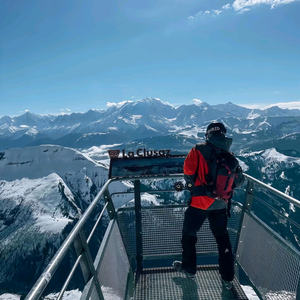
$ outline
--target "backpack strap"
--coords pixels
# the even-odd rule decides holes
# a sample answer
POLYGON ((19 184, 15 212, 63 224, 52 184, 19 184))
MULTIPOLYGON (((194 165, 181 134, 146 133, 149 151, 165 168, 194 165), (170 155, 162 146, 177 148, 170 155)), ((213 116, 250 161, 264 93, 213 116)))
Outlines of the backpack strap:
POLYGON ((219 149, 209 142, 207 142, 200 144, 196 144, 196 149, 199 150, 207 163, 209 168, 210 174, 214 176, 212 178, 208 178, 208 181, 206 185, 213 187, 216 185, 217 178, 218 172, 218 165, 219 164, 215 163, 217 158, 221 159, 219 155, 220 152, 225 150, 223 150, 219 149))
MULTIPOLYGON (((210 142, 206 142, 206 145, 210 147, 214 153, 214 154, 218 156, 219 153, 231 153, 233 156, 233 153, 228 151, 223 150, 218 148, 211 143, 210 142)), ((227 208, 226 212, 228 217, 230 218, 231 216, 231 211, 232 199, 230 198, 227 203, 227 208)), ((214 170, 215 174, 214 172, 215 177, 213 183, 214 181, 214 185, 215 185, 217 178, 217 164, 215 164, 216 169, 214 170)))
MULTIPOLYGON (((208 164, 211 173, 211 171, 212 166, 210 163, 213 159, 213 152, 214 152, 211 147, 207 147, 208 142, 203 142, 205 143, 200 143, 196 144, 195 148, 201 153, 205 160, 208 164)), ((214 195, 212 194, 213 188, 213 184, 214 180, 213 177, 209 185, 204 183, 199 177, 197 172, 198 179, 199 179, 202 184, 201 186, 196 186, 194 189, 195 194, 200 195, 212 197, 214 195)))
POLYGON ((211 143, 206 142, 202 143, 197 143, 195 146, 196 150, 199 150, 206 161, 209 161, 211 159, 212 151, 213 148, 209 147, 206 146, 210 144, 211 143))

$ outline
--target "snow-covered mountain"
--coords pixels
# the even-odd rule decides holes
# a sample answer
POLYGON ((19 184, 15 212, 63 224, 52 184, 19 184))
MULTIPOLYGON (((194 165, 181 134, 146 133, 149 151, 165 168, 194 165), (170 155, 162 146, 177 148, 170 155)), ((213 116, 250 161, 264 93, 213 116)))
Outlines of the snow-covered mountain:
MULTIPOLYGON (((46 266, 66 236, 108 179, 108 167, 73 149, 50 145, 10 149, 0 153, 0 256, 0 291, 12 291, 19 293, 27 292, 46 266)), ((129 186, 119 183, 115 183, 110 187, 111 192, 128 190, 129 186)), ((132 198, 123 197, 121 202, 115 202, 115 206, 120 206, 132 198)), ((98 230, 98 243, 103 233, 105 223, 98 230)), ((93 225, 88 223, 87 227, 93 225)))
MULTIPOLYGON (((57 116, 40 116, 27 112, 23 115, 16 117, 3 116, 0 120, 0 150, 16 147, 23 147, 32 145, 55 144, 78 149, 86 149, 94 145, 124 143, 144 138, 163 136, 185 132, 194 129, 203 132, 209 122, 216 120, 222 121, 227 125, 229 134, 245 135, 250 133, 255 134, 268 131, 267 138, 276 138, 296 132, 296 128, 300 128, 300 110, 291 110, 274 107, 264 110, 251 110, 232 103, 213 105, 197 100, 193 105, 183 105, 176 108, 155 98, 146 98, 138 101, 126 101, 119 104, 111 104, 107 110, 90 110, 85 113, 75 113, 57 116)), ((256 141, 255 136, 250 142, 256 141)))

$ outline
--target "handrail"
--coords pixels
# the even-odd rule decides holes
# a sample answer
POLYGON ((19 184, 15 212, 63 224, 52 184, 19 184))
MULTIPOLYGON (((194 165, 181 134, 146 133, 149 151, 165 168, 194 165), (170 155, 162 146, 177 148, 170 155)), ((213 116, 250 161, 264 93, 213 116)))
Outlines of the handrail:
POLYGON ((278 215, 287 220, 292 224, 300 229, 300 224, 299 224, 287 216, 282 212, 277 209, 274 208, 269 204, 260 198, 254 195, 253 194, 253 198, 259 202, 270 210, 271 210, 277 214, 278 215))
POLYGON ((26 297, 25 300, 32 300, 39 299, 59 265, 74 241, 77 236, 80 232, 90 215, 98 203, 98 202, 111 182, 113 180, 108 180, 104 185, 93 201, 89 206, 85 212, 76 225, 67 237, 46 268, 26 297))
MULTIPOLYGON (((82 253, 81 255, 79 255, 70 273, 61 290, 57 299, 58 300, 62 299, 64 292, 65 292, 78 265, 79 264, 82 257, 82 253)), ((108 205, 108 201, 103 208, 88 238, 87 239, 87 243, 88 245, 90 241, 100 221, 102 217, 104 212, 106 209, 108 205)))
POLYGON ((280 197, 289 202, 295 205, 300 208, 300 201, 288 195, 287 195, 280 191, 264 183, 245 173, 243 173, 246 178, 251 181, 269 190, 280 197))

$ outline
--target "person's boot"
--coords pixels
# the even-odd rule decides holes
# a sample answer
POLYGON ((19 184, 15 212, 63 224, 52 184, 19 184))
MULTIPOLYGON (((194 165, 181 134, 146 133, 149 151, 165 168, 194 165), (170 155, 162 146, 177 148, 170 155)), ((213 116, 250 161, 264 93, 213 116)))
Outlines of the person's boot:
POLYGON ((190 273, 183 269, 182 268, 182 262, 180 261, 174 261, 172 264, 172 265, 176 271, 183 273, 188 279, 190 279, 194 280, 195 278, 195 274, 190 273))
POLYGON ((226 281, 222 279, 222 284, 225 289, 230 290, 232 289, 233 285, 232 281, 226 281))

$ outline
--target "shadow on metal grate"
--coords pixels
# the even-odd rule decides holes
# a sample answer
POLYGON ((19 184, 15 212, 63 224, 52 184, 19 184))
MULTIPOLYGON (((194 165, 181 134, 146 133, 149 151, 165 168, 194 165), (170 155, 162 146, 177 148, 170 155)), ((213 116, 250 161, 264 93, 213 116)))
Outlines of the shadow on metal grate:
POLYGON ((232 299, 244 300, 248 299, 241 287, 237 279, 235 277, 232 291, 228 291, 222 288, 221 280, 219 276, 218 266, 214 265, 207 265, 203 266, 198 266, 195 281, 188 279, 182 274, 177 272, 172 268, 160 268, 146 269, 140 277, 135 290, 134 296, 134 300, 174 300, 178 299, 187 300, 234 300, 232 299))

